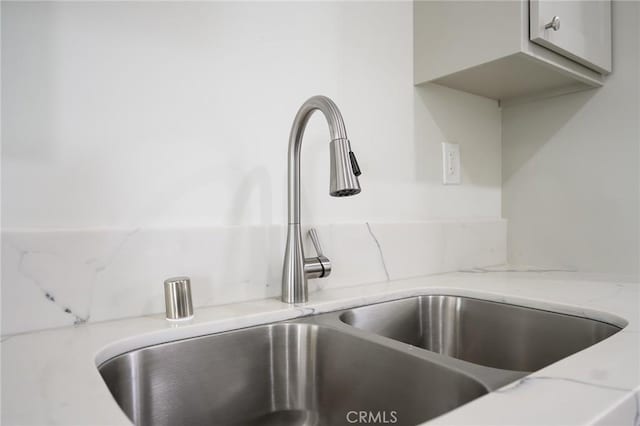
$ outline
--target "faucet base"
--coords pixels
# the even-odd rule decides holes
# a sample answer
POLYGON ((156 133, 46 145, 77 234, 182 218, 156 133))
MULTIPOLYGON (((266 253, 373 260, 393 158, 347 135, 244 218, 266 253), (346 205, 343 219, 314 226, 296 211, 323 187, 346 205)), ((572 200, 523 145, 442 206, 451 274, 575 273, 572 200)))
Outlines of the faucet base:
POLYGON ((282 294, 281 299, 283 302, 291 304, 296 303, 306 303, 308 300, 308 295, 307 278, 305 272, 305 266, 302 242, 302 236, 300 224, 288 224, 287 241, 283 265, 282 284, 282 294))

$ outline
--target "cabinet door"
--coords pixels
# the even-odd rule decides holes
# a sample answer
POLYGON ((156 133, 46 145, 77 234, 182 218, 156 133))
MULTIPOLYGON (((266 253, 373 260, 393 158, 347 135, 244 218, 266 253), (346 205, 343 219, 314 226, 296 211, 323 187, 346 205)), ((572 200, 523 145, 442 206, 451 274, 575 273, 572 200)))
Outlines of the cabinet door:
POLYGON ((601 73, 611 73, 611 0, 529 0, 530 12, 530 40, 601 73))

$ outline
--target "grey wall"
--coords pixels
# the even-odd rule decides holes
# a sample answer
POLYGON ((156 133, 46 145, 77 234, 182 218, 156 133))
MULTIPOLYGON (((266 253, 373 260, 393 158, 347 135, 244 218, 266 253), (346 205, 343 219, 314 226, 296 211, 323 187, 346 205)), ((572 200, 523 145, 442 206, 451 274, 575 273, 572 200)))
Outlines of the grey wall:
POLYGON ((509 220, 508 248, 510 263, 576 269, 589 272, 613 274, 638 278, 640 258, 639 240, 640 232, 640 140, 639 31, 640 4, 636 2, 613 2, 613 46, 614 70, 603 88, 504 108, 502 117, 503 185, 503 216, 509 220))

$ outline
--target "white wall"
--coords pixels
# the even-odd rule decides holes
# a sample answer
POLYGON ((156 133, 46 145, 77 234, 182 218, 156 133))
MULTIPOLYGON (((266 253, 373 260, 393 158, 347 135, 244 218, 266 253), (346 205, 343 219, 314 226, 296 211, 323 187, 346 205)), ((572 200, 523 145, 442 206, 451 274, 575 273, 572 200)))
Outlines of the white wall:
POLYGON ((603 88, 505 108, 502 115, 503 137, 503 215, 509 221, 508 240, 509 261, 513 263, 576 269, 589 272, 613 274, 638 279, 640 272, 640 131, 640 70, 639 66, 640 46, 640 2, 613 2, 613 72, 603 88))
POLYGON ((342 110, 353 147, 363 168, 361 195, 346 200, 328 197, 328 131, 321 117, 313 117, 305 139, 303 153, 303 222, 329 223, 359 221, 405 221, 468 217, 497 218, 501 216, 500 145, 500 112, 493 101, 434 86, 415 89, 412 84, 412 2, 165 3, 145 2, 57 3, 2 2, 2 224, 4 229, 115 228, 205 226, 284 223, 286 219, 286 153, 290 126, 298 106, 309 96, 322 93, 333 98, 342 110), (462 144, 463 186, 441 186, 440 143, 446 140, 462 144))
POLYGON ((503 263, 506 257, 506 223, 501 220, 500 111, 494 101, 435 86, 413 88, 412 2, 180 2, 2 3, 2 334, 163 312, 162 279, 177 275, 191 275, 195 307, 277 296, 280 290, 286 216, 286 159, 289 130, 296 111, 305 99, 318 93, 332 97, 341 109, 362 169, 362 194, 348 199, 329 198, 328 130, 320 115, 311 119, 303 144, 302 225, 316 224, 334 268, 330 278, 310 281, 311 291, 503 263), (461 186, 442 186, 440 145, 444 140, 461 144, 463 174, 461 186))

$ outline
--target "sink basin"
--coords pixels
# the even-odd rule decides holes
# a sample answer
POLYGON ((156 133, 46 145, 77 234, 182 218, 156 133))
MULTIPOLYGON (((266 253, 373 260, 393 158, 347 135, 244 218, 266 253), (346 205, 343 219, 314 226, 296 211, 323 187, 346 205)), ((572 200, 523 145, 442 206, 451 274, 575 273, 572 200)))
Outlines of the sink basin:
MULTIPOLYGON (((486 387, 463 373, 329 327, 305 323, 279 323, 147 347, 118 356, 100 365, 99 371, 118 404, 136 425, 348 425, 364 412, 367 420, 400 425, 414 425, 433 418, 486 393, 486 387)), ((360 324, 361 312, 356 310, 348 316, 360 324)), ((387 309, 388 305, 378 305, 376 309, 387 309)), ((390 309, 391 316, 402 312, 390 309)))
POLYGON ((112 358, 98 367, 106 385, 121 408, 136 425, 329 425, 378 424, 414 425, 434 418, 502 386, 609 337, 621 329, 617 326, 591 319, 536 309, 464 297, 438 295, 416 297, 312 316, 301 319, 188 339, 139 349, 112 358))
POLYGON ((618 332, 620 328, 610 324, 590 319, 508 304, 463 297, 437 295, 415 297, 352 309, 341 314, 340 320, 351 326, 435 352, 473 363, 494 368, 529 372, 535 371, 592 345, 618 332))

